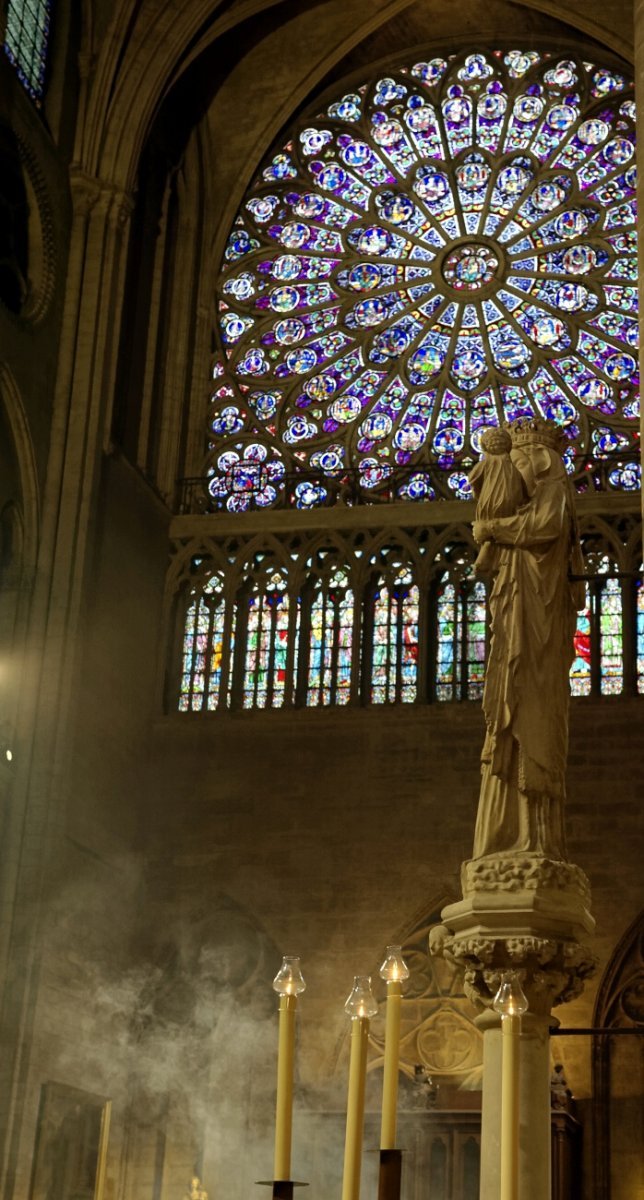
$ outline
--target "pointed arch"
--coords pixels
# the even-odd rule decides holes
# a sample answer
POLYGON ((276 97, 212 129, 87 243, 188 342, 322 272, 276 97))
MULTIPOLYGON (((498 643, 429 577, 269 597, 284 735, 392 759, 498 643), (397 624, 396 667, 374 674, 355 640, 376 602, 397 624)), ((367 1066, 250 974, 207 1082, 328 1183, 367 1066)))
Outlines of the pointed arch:
MULTIPOLYGON (((644 1093, 642 1087, 642 1068, 644 1064, 644 1037, 612 1038, 608 1035, 594 1035, 592 1045, 594 1182, 596 1195, 611 1200, 611 1195, 620 1199, 630 1194, 626 1167, 635 1152, 638 1157, 641 1150, 641 1124, 644 1119, 644 1093), (613 1165, 613 1155, 619 1156, 619 1176, 613 1165)), ((619 941, 605 970, 596 998, 592 1027, 604 1029, 644 1029, 644 909, 635 919, 619 941)), ((634 1163, 634 1179, 641 1169, 641 1163, 634 1163)))
POLYGON ((40 516, 40 494, 35 455, 28 419, 17 384, 7 364, 0 361, 0 399, 9 426, 19 477, 21 494, 19 498, 23 531, 22 555, 23 569, 30 573, 34 571, 38 552, 40 516))

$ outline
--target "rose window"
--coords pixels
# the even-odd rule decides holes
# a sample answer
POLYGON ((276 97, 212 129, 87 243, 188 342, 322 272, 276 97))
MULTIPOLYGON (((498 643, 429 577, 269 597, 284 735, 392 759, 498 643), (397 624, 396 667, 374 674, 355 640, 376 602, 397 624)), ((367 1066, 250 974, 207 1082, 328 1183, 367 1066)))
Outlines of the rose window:
POLYGON ((235 510, 286 503, 308 508, 348 495, 355 500, 412 499, 468 495, 466 476, 485 429, 528 413, 555 419, 569 438, 565 463, 579 490, 601 486, 634 491, 639 485, 638 419, 635 116, 632 82, 617 73, 584 61, 516 50, 453 56, 412 63, 336 99, 298 124, 286 145, 261 169, 244 200, 229 237, 218 284, 218 354, 209 420, 208 485, 212 505, 235 510))

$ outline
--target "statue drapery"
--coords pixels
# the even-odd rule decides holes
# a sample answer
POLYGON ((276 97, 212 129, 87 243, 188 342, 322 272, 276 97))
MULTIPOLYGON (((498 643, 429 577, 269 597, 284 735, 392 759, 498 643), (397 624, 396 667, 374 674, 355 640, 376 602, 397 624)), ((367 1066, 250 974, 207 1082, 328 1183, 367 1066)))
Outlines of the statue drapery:
POLYGON ((493 577, 490 599, 492 636, 483 697, 486 733, 481 759, 481 784, 473 854, 475 858, 493 853, 531 852, 559 859, 566 857, 563 817, 568 730, 569 680, 577 607, 584 607, 583 583, 573 583, 569 577, 582 571, 574 510, 574 497, 560 456, 561 431, 550 422, 524 419, 509 426, 512 449, 494 453, 488 466, 485 459, 472 471, 472 485, 479 499, 474 536, 486 550, 485 569, 493 577), (523 489, 522 502, 507 516, 508 495, 519 496, 518 479, 523 489), (502 468, 498 461, 503 453, 508 460, 502 468))

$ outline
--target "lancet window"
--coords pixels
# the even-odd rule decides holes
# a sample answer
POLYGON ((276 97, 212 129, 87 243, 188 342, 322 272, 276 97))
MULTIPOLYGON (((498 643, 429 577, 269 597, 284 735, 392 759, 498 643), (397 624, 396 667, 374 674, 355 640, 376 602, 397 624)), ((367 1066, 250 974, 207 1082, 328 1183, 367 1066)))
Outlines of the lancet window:
POLYGON ((470 559, 458 551, 439 579, 436 594, 436 611, 435 698, 440 701, 464 699, 478 699, 482 696, 487 637, 486 593, 484 584, 474 578, 470 559))
POLYGON ((237 609, 236 623, 240 645, 242 707, 247 708, 277 708, 290 699, 292 647, 297 645, 299 627, 296 622, 300 611, 289 593, 287 572, 268 559, 258 556, 252 581, 242 590, 237 609))
POLYGON ((584 609, 578 612, 574 640, 574 658, 570 673, 571 695, 576 696, 587 696, 591 694, 592 678, 591 666, 593 641, 592 636, 592 629, 593 623, 591 594, 589 584, 585 583, 585 589, 586 601, 584 609))
POLYGON ((180 711, 216 710, 222 699, 222 677, 228 681, 234 652, 234 633, 227 629, 227 608, 224 595, 224 579, 222 573, 214 573, 201 584, 193 587, 186 614, 182 651, 182 664, 179 705, 180 711))
POLYGON ((625 666, 627 674, 630 664, 625 662, 624 630, 627 611, 639 592, 639 584, 619 570, 618 564, 605 551, 589 548, 585 558, 586 568, 591 577, 586 583, 586 606, 578 615, 574 640, 575 658, 571 671, 571 690, 573 695, 584 696, 594 694, 621 695, 625 686, 625 666))
MULTIPOLYGON (((619 578, 613 575, 603 578, 599 577, 597 584, 599 616, 599 640, 600 690, 603 695, 617 695, 623 691, 624 681, 623 646, 623 613, 622 584, 619 578)), ((611 564, 605 563, 609 570, 611 564)))
POLYGON ((38 103, 43 95, 46 67, 51 5, 49 0, 8 0, 6 12, 6 25, 4 39, 5 52, 15 67, 22 83, 34 100, 38 103))
POLYGON ((333 562, 333 558, 322 552, 308 569, 314 571, 309 586, 303 593, 304 598, 301 634, 302 654, 301 676, 307 706, 336 704, 343 705, 351 700, 355 613, 354 594, 346 568, 333 562))
POLYGON ((420 595, 412 569, 395 561, 387 571, 377 576, 372 592, 370 616, 371 647, 368 698, 371 703, 409 703, 416 700, 418 691, 420 595))
MULTIPOLYGON (((486 588, 473 574, 474 548, 463 543, 449 543, 431 560, 423 548, 384 547, 370 554, 353 545, 294 550, 277 560, 272 553, 254 553, 245 566, 231 554, 229 570, 208 568, 206 561, 196 560, 181 613, 180 664, 177 705, 181 712, 203 712, 226 708, 273 708, 476 701, 482 696, 489 636, 486 588)), ((594 536, 586 539, 586 605, 578 615, 574 638, 575 658, 569 675, 573 697, 644 694, 644 589, 641 573, 624 567, 624 558, 594 536)))

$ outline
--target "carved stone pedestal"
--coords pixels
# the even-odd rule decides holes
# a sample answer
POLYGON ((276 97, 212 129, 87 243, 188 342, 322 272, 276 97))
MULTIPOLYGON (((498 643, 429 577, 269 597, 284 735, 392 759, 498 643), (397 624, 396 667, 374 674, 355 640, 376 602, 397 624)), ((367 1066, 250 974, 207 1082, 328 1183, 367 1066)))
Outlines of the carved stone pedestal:
POLYGON ((595 927, 590 911, 590 889, 584 873, 573 864, 526 854, 490 855, 463 863, 461 875, 463 900, 442 910, 442 923, 430 935, 430 952, 443 956, 463 970, 465 992, 479 1010, 478 1023, 484 1033, 484 1054, 480 1200, 498 1200, 500 1189, 501 1050, 500 1018, 491 1007, 504 970, 516 970, 530 1004, 521 1032, 519 1184, 519 1200, 550 1200, 550 1092, 549 1031, 552 1007, 580 995, 586 978, 595 970, 595 959, 583 942, 595 927))

